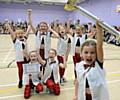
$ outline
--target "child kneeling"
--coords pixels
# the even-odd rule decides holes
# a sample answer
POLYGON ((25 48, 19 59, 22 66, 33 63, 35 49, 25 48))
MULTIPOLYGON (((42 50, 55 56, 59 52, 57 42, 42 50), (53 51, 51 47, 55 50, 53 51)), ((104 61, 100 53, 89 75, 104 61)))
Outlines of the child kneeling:
POLYGON ((62 62, 61 64, 58 63, 56 55, 57 55, 56 50, 54 49, 50 49, 48 55, 49 56, 48 59, 44 60, 41 58, 41 56, 38 57, 40 62, 41 62, 41 63, 45 68, 45 72, 43 77, 43 81, 45 85, 46 85, 50 92, 56 94, 54 95, 59 95, 60 93, 60 92, 59 77, 58 79, 59 75, 59 66, 63 67, 63 66, 62 62))
POLYGON ((37 57, 37 52, 35 51, 31 51, 29 55, 30 61, 28 64, 24 64, 24 68, 23 66, 24 70, 23 68, 24 74, 24 84, 25 82, 24 97, 25 99, 29 98, 31 95, 31 90, 34 90, 34 87, 37 93, 41 93, 43 90, 43 86, 40 81, 42 80, 40 80, 42 76, 42 70, 40 69, 42 69, 37 57))

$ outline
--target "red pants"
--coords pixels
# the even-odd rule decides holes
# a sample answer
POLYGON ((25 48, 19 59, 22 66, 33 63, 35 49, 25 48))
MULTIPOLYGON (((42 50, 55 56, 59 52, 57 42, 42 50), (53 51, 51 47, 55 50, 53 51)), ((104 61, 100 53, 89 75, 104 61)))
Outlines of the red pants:
POLYGON ((47 88, 48 88, 56 94, 54 95, 59 95, 60 93, 60 87, 58 83, 57 84, 55 83, 54 82, 52 79, 48 79, 46 82, 46 84, 47 88))
POLYGON ((26 62, 16 62, 17 64, 18 69, 19 81, 22 81, 23 75, 23 64, 26 62))
MULTIPOLYGON (((26 99, 30 97, 31 93, 31 88, 32 90, 31 84, 27 84, 29 85, 25 85, 24 94, 24 98, 26 98, 26 99)), ((39 82, 36 86, 36 92, 39 93, 43 91, 43 85, 40 83, 39 82)))
MULTIPOLYGON (((63 78, 65 72, 65 68, 63 68, 59 67, 59 70, 60 78, 63 78)), ((64 58, 63 57, 58 55, 57 58, 59 63, 64 63, 64 58)))
POLYGON ((76 63, 80 62, 81 60, 80 53, 75 53, 75 56, 73 56, 74 68, 75 79, 77 77, 75 69, 76 65, 76 63))
POLYGON ((39 82, 36 86, 36 92, 40 93, 41 92, 43 91, 43 85, 40 83, 39 82))

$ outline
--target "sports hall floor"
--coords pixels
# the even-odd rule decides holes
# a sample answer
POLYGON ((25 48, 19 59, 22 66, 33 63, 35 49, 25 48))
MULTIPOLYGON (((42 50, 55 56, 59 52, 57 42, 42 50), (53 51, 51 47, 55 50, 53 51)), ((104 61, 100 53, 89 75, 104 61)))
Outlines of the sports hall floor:
MULTIPOLYGON (((0 100, 24 100, 23 94, 24 92, 24 88, 20 89, 17 88, 18 79, 17 72, 17 68, 15 62, 13 62, 9 67, 8 65, 15 59, 14 48, 11 40, 9 35, 0 35, 0 100)), ((106 70, 106 76, 108 84, 110 95, 110 100, 120 100, 120 62, 120 47, 118 47, 108 44, 104 43, 104 56, 105 60, 104 63, 104 67, 106 70)), ((35 93, 33 93, 30 99, 31 100, 72 100, 72 98, 74 94, 74 90, 73 79, 74 79, 73 68, 72 59, 71 54, 69 57, 67 69, 65 75, 68 81, 68 82, 63 85, 65 86, 61 86, 61 94, 58 96, 56 96, 44 93, 39 95, 35 93)), ((34 35, 30 35, 28 40, 29 48, 30 50, 34 48, 34 35)), ((52 42, 52 47, 56 47, 57 40, 53 39, 52 42)))

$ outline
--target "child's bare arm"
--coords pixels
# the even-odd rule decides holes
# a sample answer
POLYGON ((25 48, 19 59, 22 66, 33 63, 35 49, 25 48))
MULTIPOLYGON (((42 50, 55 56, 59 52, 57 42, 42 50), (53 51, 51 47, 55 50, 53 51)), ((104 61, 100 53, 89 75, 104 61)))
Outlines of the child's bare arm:
MULTIPOLYGON (((27 60, 28 62, 29 60, 29 55, 27 49, 27 45, 26 44, 22 44, 23 51, 23 55, 27 60)), ((25 41, 26 41, 26 40, 25 39, 25 41)))
POLYGON ((68 35, 69 33, 72 37, 74 33, 74 31, 70 26, 70 20, 68 20, 67 23, 67 30, 66 28, 68 35))
POLYGON ((72 28, 69 28, 68 30, 67 28, 67 33, 71 35, 72 37, 75 32, 72 28))
POLYGON ((59 64, 59 65, 61 68, 65 68, 64 64, 62 63, 59 64))
POLYGON ((78 100, 78 82, 76 78, 75 83, 75 94, 73 98, 73 100, 78 100))
POLYGON ((26 36, 28 39, 29 32, 30 34, 30 30, 31 28, 29 24, 26 32, 26 36))
POLYGON ((32 20, 32 9, 28 9, 28 18, 30 26, 33 32, 36 33, 36 29, 33 27, 32 20))
POLYGON ((11 35, 12 40, 15 40, 16 36, 15 32, 12 30, 8 22, 7 20, 5 25, 6 27, 9 31, 11 35))
POLYGON ((52 37, 55 38, 59 38, 59 36, 57 32, 53 30, 49 25, 48 28, 49 26, 49 31, 52 32, 52 37))
POLYGON ((66 61, 67 61, 71 48, 71 42, 67 44, 67 48, 66 55, 66 61))
POLYGON ((28 60, 26 61, 29 61, 29 55, 26 49, 24 49, 23 52, 24 57, 28 60))
POLYGON ((40 71, 39 75, 39 79, 40 77, 42 81, 43 75, 43 71, 40 71))
POLYGON ((37 50, 37 54, 39 63, 43 65, 47 64, 46 63, 46 61, 42 59, 42 58, 39 53, 39 50, 37 50))
POLYGON ((97 21, 96 25, 97 31, 97 57, 98 61, 103 62, 103 34, 102 27, 99 25, 100 21, 97 21))
POLYGON ((93 38, 93 37, 95 34, 91 32, 92 33, 88 33, 87 36, 89 38, 93 38))

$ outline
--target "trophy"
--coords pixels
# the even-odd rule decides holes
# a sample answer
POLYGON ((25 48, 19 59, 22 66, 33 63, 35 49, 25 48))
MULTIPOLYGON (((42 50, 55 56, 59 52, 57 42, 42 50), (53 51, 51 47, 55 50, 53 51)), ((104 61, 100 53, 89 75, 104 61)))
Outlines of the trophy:
MULTIPOLYGON (((100 18, 94 15, 88 11, 81 7, 76 5, 77 3, 76 4, 77 0, 68 0, 64 7, 65 10, 70 11, 77 10, 84 16, 85 16, 90 19, 94 21, 95 22, 98 20, 100 20, 100 18)), ((115 29, 111 26, 105 22, 104 21, 100 21, 99 23, 101 27, 105 29, 107 31, 114 35, 119 39, 120 39, 120 32, 115 29)))

